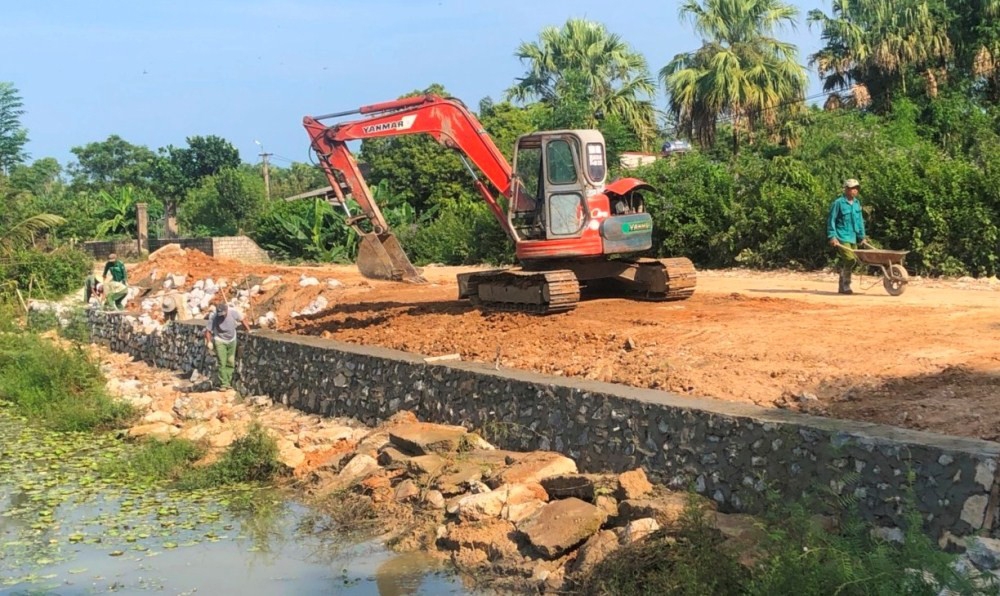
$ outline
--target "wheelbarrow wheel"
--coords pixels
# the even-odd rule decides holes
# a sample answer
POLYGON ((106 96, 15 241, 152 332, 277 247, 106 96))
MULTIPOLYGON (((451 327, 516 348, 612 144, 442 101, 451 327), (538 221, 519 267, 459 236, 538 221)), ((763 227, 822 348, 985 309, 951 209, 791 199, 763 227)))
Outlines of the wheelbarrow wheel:
POLYGON ((890 276, 883 278, 883 285, 888 294, 892 296, 899 296, 904 292, 908 281, 908 274, 904 267, 900 264, 892 264, 889 270, 890 276))

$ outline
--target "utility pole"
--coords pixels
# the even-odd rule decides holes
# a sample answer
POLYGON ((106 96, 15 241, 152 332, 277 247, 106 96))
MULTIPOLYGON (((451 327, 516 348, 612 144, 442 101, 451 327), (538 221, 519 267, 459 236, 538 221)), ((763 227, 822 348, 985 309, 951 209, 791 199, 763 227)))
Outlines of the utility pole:
POLYGON ((262 143, 256 140, 254 141, 261 149, 261 153, 259 154, 262 158, 263 175, 265 184, 265 191, 266 199, 269 203, 270 199, 269 167, 268 158, 273 154, 266 153, 262 143))

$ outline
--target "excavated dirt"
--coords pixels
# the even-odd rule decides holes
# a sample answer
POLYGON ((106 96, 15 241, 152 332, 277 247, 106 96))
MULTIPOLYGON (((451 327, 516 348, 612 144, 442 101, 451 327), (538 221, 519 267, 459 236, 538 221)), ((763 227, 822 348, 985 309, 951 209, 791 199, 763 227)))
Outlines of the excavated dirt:
POLYGON ((812 413, 1000 441, 1000 351, 997 346, 1000 318, 996 305, 1000 290, 997 280, 913 281, 901 297, 889 297, 872 276, 855 282, 855 296, 836 295, 836 278, 829 274, 700 272, 696 296, 684 302, 652 303, 609 298, 585 300, 572 312, 544 317, 514 314, 483 314, 456 300, 455 274, 470 268, 430 267, 424 273, 431 283, 420 285, 364 280, 352 266, 284 267, 217 261, 204 262, 162 261, 137 265, 129 280, 150 276, 152 269, 203 277, 227 278, 234 283, 247 276, 281 275, 284 285, 254 299, 257 316, 265 306, 276 311, 279 330, 436 356, 457 353, 464 359, 528 370, 668 390, 681 394, 803 410, 812 413), (292 319, 289 315, 321 294, 330 302, 325 311, 292 319), (301 275, 317 277, 320 286, 300 287, 301 275), (326 282, 332 278, 343 284, 331 289, 326 282))

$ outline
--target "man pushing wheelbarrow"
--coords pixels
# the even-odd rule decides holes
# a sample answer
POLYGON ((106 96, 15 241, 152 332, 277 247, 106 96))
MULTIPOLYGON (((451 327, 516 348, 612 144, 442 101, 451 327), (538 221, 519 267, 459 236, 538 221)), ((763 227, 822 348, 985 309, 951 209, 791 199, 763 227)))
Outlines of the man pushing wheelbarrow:
POLYGON ((838 262, 840 274, 838 292, 842 294, 853 294, 851 287, 852 272, 857 260, 854 251, 860 245, 870 245, 867 241, 860 199, 858 197, 860 186, 858 180, 852 178, 845 181, 843 193, 832 204, 828 220, 827 233, 829 242, 838 252, 838 262))
POLYGON ((853 178, 845 181, 843 194, 833 202, 828 219, 827 233, 829 242, 838 252, 839 282, 838 293, 849 295, 854 293, 851 287, 852 272, 858 262, 881 269, 885 290, 892 296, 897 296, 903 293, 908 279, 908 275, 903 265, 903 259, 908 251, 879 250, 867 240, 861 203, 858 197, 860 186, 859 182, 853 178), (858 246, 868 246, 868 250, 859 249, 858 246))

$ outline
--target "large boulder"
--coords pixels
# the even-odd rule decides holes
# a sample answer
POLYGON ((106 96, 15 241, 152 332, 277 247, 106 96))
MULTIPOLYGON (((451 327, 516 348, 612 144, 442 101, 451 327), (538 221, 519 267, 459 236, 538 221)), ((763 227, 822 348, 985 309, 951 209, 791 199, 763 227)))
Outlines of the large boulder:
POLYGON ((549 495, 553 499, 559 499, 573 497, 590 502, 594 502, 595 488, 593 480, 583 475, 575 474, 577 475, 561 475, 542 479, 541 483, 549 495))
MULTIPOLYGON (((623 525, 631 521, 644 518, 654 518, 661 526, 668 527, 676 525, 682 517, 684 511, 692 497, 685 493, 672 493, 649 499, 636 499, 624 500, 618 504, 619 513, 616 522, 623 525)), ((702 505, 714 510, 714 503, 702 497, 694 497, 702 505)))
POLYGON ((457 501, 457 512, 460 518, 473 521, 500 517, 505 507, 514 506, 531 501, 548 499, 544 489, 539 484, 516 484, 512 485, 503 485, 491 491, 467 495, 457 501))
POLYGON ((496 485, 507 483, 523 483, 532 482, 539 483, 543 480, 551 477, 578 473, 575 461, 558 453, 538 451, 528 454, 500 472, 496 477, 491 480, 491 484, 496 485))
POLYGON ((378 462, 372 457, 366 454, 356 454, 338 473, 338 480, 340 485, 344 487, 362 481, 379 470, 378 462))
POLYGON ((654 518, 643 518, 629 522, 625 527, 623 535, 623 542, 626 544, 631 544, 644 538, 655 531, 661 529, 659 524, 654 518))
POLYGON ((305 462, 306 456, 302 450, 295 446, 294 442, 286 439, 280 439, 277 441, 278 453, 277 460, 287 468, 293 471, 305 462))
POLYGON ((617 497, 621 500, 638 499, 645 496, 653 490, 653 485, 649 482, 643 469, 639 468, 637 469, 620 474, 618 478, 617 497))
POLYGON ((411 423, 409 424, 399 424, 388 429, 389 441, 396 447, 405 453, 412 455, 422 455, 457 452, 468 432, 464 427, 459 426, 424 423, 411 423))
POLYGON ((614 531, 610 530, 602 530, 589 538, 580 548, 575 561, 571 569, 573 573, 582 575, 586 574, 613 552, 619 548, 620 542, 614 531))
POLYGON ((130 428, 128 432, 129 436, 135 438, 148 438, 163 442, 167 442, 176 435, 180 433, 180 429, 170 424, 162 422, 150 422, 152 423, 143 424, 130 428))
POLYGON ((569 498, 550 502, 518 526, 518 531, 522 533, 540 555, 549 559, 558 558, 587 539, 599 530, 607 519, 607 512, 577 498, 569 498))

